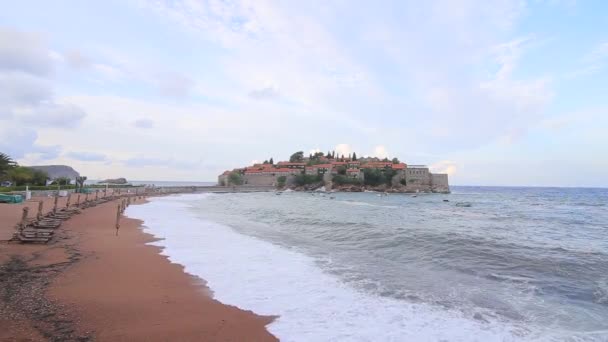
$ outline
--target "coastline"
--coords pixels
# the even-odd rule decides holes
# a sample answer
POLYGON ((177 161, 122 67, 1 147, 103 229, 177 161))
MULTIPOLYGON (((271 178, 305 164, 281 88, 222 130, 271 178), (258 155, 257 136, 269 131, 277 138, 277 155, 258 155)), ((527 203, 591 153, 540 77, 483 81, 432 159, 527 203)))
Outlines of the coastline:
MULTIPOLYGON (((277 339, 267 331, 266 326, 274 319, 220 303, 213 299, 211 290, 205 286, 205 281, 185 273, 181 265, 174 264, 160 254, 161 248, 148 245, 155 238, 141 229, 142 221, 122 216, 119 236, 115 236, 114 221, 117 202, 109 202, 86 210, 67 221, 59 228, 53 241, 46 245, 0 244, 0 280, 2 296, 0 303, 0 341, 38 341, 71 339, 124 341, 131 340, 175 340, 186 341, 209 340, 237 340, 272 341, 277 339)), ((20 211, 21 205, 3 206, 0 211, 5 217, 10 210, 20 211)), ((12 229, 15 223, 3 219, 0 230, 12 229)))

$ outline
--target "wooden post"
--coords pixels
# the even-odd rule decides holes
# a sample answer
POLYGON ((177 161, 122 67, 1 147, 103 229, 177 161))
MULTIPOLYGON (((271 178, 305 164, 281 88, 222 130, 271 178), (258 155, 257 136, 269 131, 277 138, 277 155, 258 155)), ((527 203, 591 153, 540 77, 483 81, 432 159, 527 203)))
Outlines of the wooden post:
POLYGON ((118 236, 118 231, 120 227, 120 223, 121 209, 121 205, 119 204, 117 208, 116 223, 116 236, 118 236))
POLYGON ((58 200, 59 196, 57 194, 54 199, 54 202, 53 213, 56 213, 57 211, 58 200))
POLYGON ((85 203, 88 203, 89 199, 88 200, 89 194, 90 193, 86 193, 85 198, 85 203))
POLYGON ((77 200, 76 205, 79 206, 80 202, 80 194, 77 195, 77 200))
POLYGON ((96 191, 95 194, 95 201, 99 200, 98 199, 98 191, 96 191))
POLYGON ((37 220, 41 220, 42 218, 43 205, 43 201, 41 201, 43 200, 39 201, 38 205, 37 220))
POLYGON ((66 203, 66 209, 69 209, 71 200, 71 193, 69 194, 68 195, 66 203))
POLYGON ((27 224, 27 219, 29 210, 29 206, 28 208, 27 206, 23 208, 23 210, 22 217, 20 227, 22 229, 26 228, 27 224))

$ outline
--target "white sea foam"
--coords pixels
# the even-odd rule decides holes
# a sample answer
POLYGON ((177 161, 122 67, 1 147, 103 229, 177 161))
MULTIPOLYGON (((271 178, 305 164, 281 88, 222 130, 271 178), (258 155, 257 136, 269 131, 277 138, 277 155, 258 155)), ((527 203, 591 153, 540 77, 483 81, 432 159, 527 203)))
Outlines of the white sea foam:
POLYGON ((228 227, 199 218, 191 207, 193 203, 202 201, 209 195, 186 195, 170 197, 154 198, 148 204, 128 207, 128 216, 143 219, 148 232, 165 239, 152 244, 165 247, 162 253, 168 256, 171 261, 183 265, 187 272, 205 279, 219 301, 253 311, 262 315, 276 315, 281 316, 268 327, 271 332, 284 341, 519 341, 522 337, 514 335, 508 326, 496 323, 488 324, 465 318, 458 312, 363 293, 341 283, 338 279, 323 272, 310 257, 237 232, 228 227))

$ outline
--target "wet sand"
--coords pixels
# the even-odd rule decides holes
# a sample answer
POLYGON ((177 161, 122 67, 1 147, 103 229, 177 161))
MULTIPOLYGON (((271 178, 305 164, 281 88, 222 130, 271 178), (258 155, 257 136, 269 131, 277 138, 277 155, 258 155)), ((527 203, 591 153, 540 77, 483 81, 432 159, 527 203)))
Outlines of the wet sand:
MULTIPOLYGON (((201 279, 186 274, 180 265, 173 264, 159 254, 160 248, 145 244, 154 238, 141 230, 141 221, 122 217, 118 237, 114 228, 117 202, 110 202, 86 210, 67 221, 59 228, 52 242, 46 245, 25 245, 0 243, 0 341, 52 341, 75 340, 122 341, 270 341, 277 340, 265 328, 273 318, 259 316, 254 313, 220 303, 212 298, 212 294, 201 279)), ((0 204, 0 232, 13 228, 20 217, 8 211, 21 211, 20 206, 0 204)))

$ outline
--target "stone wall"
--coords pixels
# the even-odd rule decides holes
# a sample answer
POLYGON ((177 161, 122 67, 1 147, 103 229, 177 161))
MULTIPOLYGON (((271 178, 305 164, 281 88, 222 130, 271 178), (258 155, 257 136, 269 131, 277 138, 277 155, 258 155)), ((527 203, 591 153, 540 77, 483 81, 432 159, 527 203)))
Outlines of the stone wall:
POLYGON ((244 183, 242 183, 248 185, 263 186, 275 186, 277 177, 270 174, 248 174, 243 176, 243 179, 244 183))
POLYGON ((450 192, 448 179, 448 175, 446 174, 431 174, 431 190, 434 192, 443 192, 445 193, 450 192))
POLYGON ((431 178, 430 173, 428 168, 407 168, 405 171, 406 187, 407 191, 431 191, 431 178))
MULTIPOLYGON (((264 174, 248 174, 243 176, 244 185, 261 186, 276 186, 277 180, 281 175, 264 174)), ((291 175, 286 175, 286 185, 292 185, 295 180, 295 176, 291 175)))

